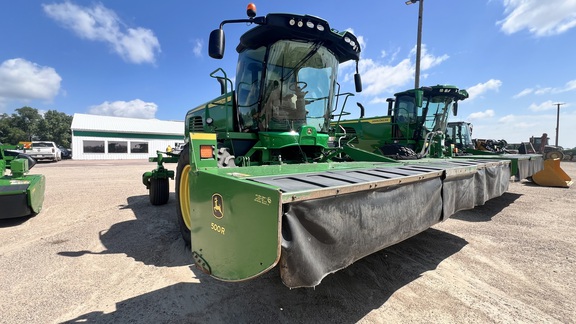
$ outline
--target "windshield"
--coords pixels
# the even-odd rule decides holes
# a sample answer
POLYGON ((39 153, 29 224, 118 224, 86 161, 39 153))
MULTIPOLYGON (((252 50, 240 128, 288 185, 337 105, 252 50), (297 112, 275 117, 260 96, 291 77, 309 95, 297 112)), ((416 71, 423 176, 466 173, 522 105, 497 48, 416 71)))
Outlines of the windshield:
POLYGON ((237 96, 241 127, 245 129, 257 127, 260 131, 288 131, 297 130, 304 125, 314 126, 319 132, 326 132, 328 127, 337 72, 338 62, 332 53, 317 43, 282 40, 274 44, 269 48, 264 80, 262 80, 262 65, 265 55, 265 48, 260 48, 256 50, 248 50, 242 53, 239 62, 237 74, 237 96))
POLYGON ((450 111, 453 103, 454 98, 445 96, 436 96, 431 98, 425 98, 423 104, 424 107, 428 107, 427 117, 426 117, 424 125, 428 131, 440 131, 444 132, 446 130, 448 117, 450 111))
POLYGON ((470 130, 468 125, 464 125, 460 123, 449 123, 445 134, 446 138, 446 144, 453 144, 459 149, 474 148, 474 145, 472 144, 470 130))
POLYGON ((422 106, 417 106, 413 95, 407 94, 397 96, 395 104, 395 109, 394 114, 400 137, 422 138, 426 133, 439 130, 444 131, 447 125, 448 113, 451 108, 455 98, 448 96, 424 96, 422 99, 422 106))
POLYGON ((258 124, 253 121, 258 112, 258 106, 260 95, 260 88, 262 77, 263 64, 266 48, 261 47, 255 50, 248 50, 240 53, 237 67, 236 80, 236 87, 237 103, 239 112, 241 128, 244 130, 248 130, 256 128, 258 124))

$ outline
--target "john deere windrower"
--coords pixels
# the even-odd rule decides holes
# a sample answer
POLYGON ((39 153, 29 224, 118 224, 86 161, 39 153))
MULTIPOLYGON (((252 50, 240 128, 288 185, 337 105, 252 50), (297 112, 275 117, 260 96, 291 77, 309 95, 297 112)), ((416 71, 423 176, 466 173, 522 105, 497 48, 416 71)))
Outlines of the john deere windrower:
POLYGON ((257 17, 254 6, 249 4, 246 19, 226 20, 210 35, 209 55, 220 60, 224 55, 224 25, 235 23, 255 25, 241 36, 237 46, 238 60, 234 83, 221 68, 210 75, 221 83, 221 96, 188 111, 185 118, 186 145, 180 154, 159 154, 150 160, 158 163, 156 170, 143 174, 143 181, 149 188, 153 205, 168 201, 168 180, 175 175, 162 164, 178 159, 175 176, 178 221, 184 240, 191 244, 191 252, 198 267, 215 278, 227 281, 240 281, 253 278, 277 266, 284 284, 290 287, 316 286, 326 275, 346 267, 361 258, 419 233, 462 209, 471 208, 507 191, 510 174, 508 161, 488 161, 436 159, 417 163, 400 162, 348 145, 341 145, 330 123, 335 114, 337 98, 341 98, 336 82, 339 64, 351 61, 356 64, 355 91, 361 91, 358 63, 360 56, 359 40, 350 32, 334 30, 326 20, 313 16, 280 13, 257 17))

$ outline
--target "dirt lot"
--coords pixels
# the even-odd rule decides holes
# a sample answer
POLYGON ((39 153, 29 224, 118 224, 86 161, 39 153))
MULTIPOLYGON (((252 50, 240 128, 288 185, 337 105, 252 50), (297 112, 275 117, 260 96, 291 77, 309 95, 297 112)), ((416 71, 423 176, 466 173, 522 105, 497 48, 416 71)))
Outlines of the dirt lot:
MULTIPOLYGON (((162 323, 213 322, 256 323, 272 322, 289 323, 324 323, 473 322, 574 323, 576 319, 576 185, 569 189, 537 187, 526 181, 511 183, 507 193, 473 210, 463 212, 415 237, 359 261, 347 268, 329 276, 315 289, 288 289, 281 283, 278 273, 274 270, 259 278, 243 283, 225 283, 212 279, 194 267, 177 229, 174 195, 167 206, 155 207, 149 205, 147 191, 141 183, 141 174, 154 166, 146 161, 68 161, 38 164, 32 171, 47 176, 47 189, 43 212, 33 218, 0 221, 0 323, 38 323, 81 322, 116 323, 137 322, 162 323)), ((563 162, 562 166, 572 178, 576 178, 576 162, 563 162)))

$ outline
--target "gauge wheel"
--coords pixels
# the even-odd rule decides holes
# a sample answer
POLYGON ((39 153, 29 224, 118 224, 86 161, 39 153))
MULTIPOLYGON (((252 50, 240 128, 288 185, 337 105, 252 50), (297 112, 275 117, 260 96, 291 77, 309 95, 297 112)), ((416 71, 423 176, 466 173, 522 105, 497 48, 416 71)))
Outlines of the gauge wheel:
POLYGON ((150 201, 152 205, 163 205, 167 203, 169 198, 169 178, 151 178, 150 181, 149 191, 149 195, 150 201))

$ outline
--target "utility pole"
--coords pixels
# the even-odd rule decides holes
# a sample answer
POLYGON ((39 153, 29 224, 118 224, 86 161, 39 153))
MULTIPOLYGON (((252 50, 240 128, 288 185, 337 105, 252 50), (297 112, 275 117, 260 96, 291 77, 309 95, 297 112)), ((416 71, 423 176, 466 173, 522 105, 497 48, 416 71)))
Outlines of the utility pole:
POLYGON ((422 29, 423 8, 423 4, 424 0, 409 0, 404 3, 408 5, 419 2, 419 6, 418 27, 417 38, 416 55, 415 78, 415 84, 414 88, 417 89, 419 88, 420 69, 421 51, 422 29))
POLYGON ((559 130, 559 124, 560 106, 565 104, 563 103, 554 103, 556 104, 553 104, 557 106, 557 118, 556 129, 555 146, 558 146, 559 130))

